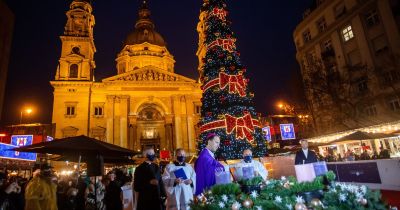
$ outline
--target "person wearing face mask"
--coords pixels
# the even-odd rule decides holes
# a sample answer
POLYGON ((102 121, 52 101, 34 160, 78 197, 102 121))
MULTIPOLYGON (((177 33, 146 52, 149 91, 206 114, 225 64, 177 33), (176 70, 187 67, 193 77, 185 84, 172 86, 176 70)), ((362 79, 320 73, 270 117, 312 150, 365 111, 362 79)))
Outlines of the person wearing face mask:
POLYGON ((143 154, 146 158, 146 159, 142 164, 137 167, 134 173, 134 189, 136 193, 135 197, 137 198, 136 201, 137 210, 160 210, 164 209, 166 198, 166 194, 163 181, 161 175, 159 167, 155 162, 155 153, 153 148, 149 147, 144 149, 143 154))
POLYGON ((251 166, 254 168, 254 172, 256 176, 260 176, 262 177, 264 181, 266 181, 268 176, 268 172, 264 166, 263 165, 263 164, 256 160, 253 160, 252 153, 253 152, 249 149, 245 149, 243 152, 243 158, 241 161, 241 163, 242 165, 251 166))
POLYGON ((172 210, 184 210, 189 209, 189 204, 191 200, 193 200, 194 189, 196 180, 196 175, 193 168, 190 164, 185 163, 186 155, 185 151, 180 148, 176 150, 176 158, 174 162, 166 166, 163 176, 163 179, 166 187, 166 191, 168 196, 167 203, 167 209, 172 210), (183 175, 180 173, 176 173, 179 171, 183 171, 186 177, 176 177, 183 175))
POLYGON ((210 188, 216 184, 215 172, 219 170, 224 171, 224 166, 219 162, 215 158, 214 154, 219 147, 220 143, 220 138, 217 134, 213 133, 209 133, 205 139, 207 146, 200 153, 198 158, 195 163, 196 180, 196 184, 195 193, 196 196, 201 194, 205 190, 210 188))
POLYGON ((57 191, 57 185, 52 182, 52 178, 53 174, 51 169, 52 167, 47 164, 43 164, 40 171, 39 175, 35 177, 27 184, 25 192, 25 210, 57 210, 57 199, 56 195, 57 191))

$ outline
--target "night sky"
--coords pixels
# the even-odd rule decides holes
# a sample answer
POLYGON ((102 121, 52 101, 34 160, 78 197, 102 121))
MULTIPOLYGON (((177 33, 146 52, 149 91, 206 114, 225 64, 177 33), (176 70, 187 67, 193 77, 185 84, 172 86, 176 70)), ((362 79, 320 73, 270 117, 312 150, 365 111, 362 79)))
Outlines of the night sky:
MULTIPOLYGON (((273 114, 277 100, 283 100, 292 103, 302 103, 301 79, 298 65, 295 59, 295 49, 292 35, 296 25, 301 21, 303 11, 311 5, 311 0, 303 0, 299 1, 287 0, 276 1, 268 0, 228 0, 228 20, 232 21, 232 30, 236 33, 238 51, 240 52, 242 62, 247 66, 247 75, 250 79, 250 87, 254 91, 257 111, 264 115, 273 114)), ((53 94, 50 82, 54 78, 61 50, 61 43, 59 36, 63 34, 66 18, 65 12, 69 9, 70 0, 15 1, 11 0, 5 0, 15 15, 15 26, 8 73, 2 124, 18 124, 21 107, 28 105, 35 107, 35 113, 28 118, 24 118, 24 123, 32 122, 51 123, 53 94)), ((156 30, 163 36, 167 43, 167 47, 176 60, 175 72, 194 79, 198 79, 196 50, 198 45, 198 36, 196 29, 201 4, 203 0, 149 0, 149 7, 152 13, 152 19, 156 26, 156 30)), ((96 24, 94 28, 94 40, 97 50, 95 57, 96 66, 95 75, 97 81, 116 74, 115 61, 116 55, 122 48, 122 44, 129 32, 133 30, 137 15, 139 0, 133 0, 94 0, 93 5, 96 24)))

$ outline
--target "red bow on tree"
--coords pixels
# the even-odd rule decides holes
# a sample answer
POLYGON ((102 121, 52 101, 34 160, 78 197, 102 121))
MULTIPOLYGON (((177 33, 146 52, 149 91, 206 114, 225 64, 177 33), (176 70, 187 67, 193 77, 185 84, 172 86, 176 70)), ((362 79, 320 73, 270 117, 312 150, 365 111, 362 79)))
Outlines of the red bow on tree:
POLYGON ((223 9, 216 8, 215 7, 211 13, 211 15, 215 16, 222 20, 225 20, 227 15, 227 11, 223 9))
POLYGON ((244 78, 243 79, 243 75, 229 75, 221 72, 219 75, 219 80, 220 88, 223 89, 227 86, 229 85, 229 93, 233 93, 237 92, 242 97, 246 95, 245 89, 247 84, 244 78))
POLYGON ((232 52, 236 49, 236 47, 235 43, 236 39, 229 38, 227 39, 217 39, 208 45, 208 48, 214 48, 212 47, 219 46, 223 48, 223 49, 227 51, 232 52))
POLYGON ((236 134, 236 138, 240 139, 247 138, 249 142, 253 142, 254 140, 253 134, 254 130, 254 126, 252 118, 250 114, 247 114, 242 117, 238 117, 238 118, 228 115, 225 116, 226 122, 226 130, 230 135, 234 130, 236 134))

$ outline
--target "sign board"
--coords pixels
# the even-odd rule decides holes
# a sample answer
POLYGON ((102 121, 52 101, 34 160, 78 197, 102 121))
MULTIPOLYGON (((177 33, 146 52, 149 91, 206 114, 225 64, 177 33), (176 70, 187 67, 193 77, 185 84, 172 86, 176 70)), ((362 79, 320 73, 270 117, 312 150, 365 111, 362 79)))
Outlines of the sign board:
POLYGON ((160 158, 163 159, 167 159, 171 158, 170 151, 168 150, 161 150, 160 153, 160 158))
POLYGON ((280 124, 280 128, 282 140, 284 140, 295 139, 296 137, 295 138, 295 133, 293 124, 280 124))
POLYGON ((270 126, 265 126, 267 127, 263 127, 262 130, 264 136, 267 141, 271 141, 271 137, 270 126))
POLYGON ((18 147, 13 145, 0 143, 0 157, 4 158, 13 159, 18 159, 31 161, 35 161, 36 159, 36 153, 34 153, 20 152, 9 150, 18 147))
POLYGON ((19 147, 29 145, 31 145, 33 141, 33 135, 12 135, 11 138, 11 145, 13 145, 19 147))

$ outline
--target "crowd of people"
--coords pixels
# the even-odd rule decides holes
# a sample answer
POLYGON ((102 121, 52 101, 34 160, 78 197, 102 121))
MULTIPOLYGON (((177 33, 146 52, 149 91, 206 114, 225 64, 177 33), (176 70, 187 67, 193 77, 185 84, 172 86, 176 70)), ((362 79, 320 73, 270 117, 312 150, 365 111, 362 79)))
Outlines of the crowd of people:
POLYGON ((132 181, 132 174, 127 173, 126 170, 117 169, 110 171, 106 176, 91 177, 83 176, 75 173, 70 176, 66 176, 58 177, 54 174, 51 166, 47 164, 36 164, 32 170, 32 175, 29 180, 16 176, 12 176, 8 177, 6 173, 0 171, 0 209, 5 210, 89 210, 122 209, 123 202, 121 198, 121 187, 125 185, 131 185, 132 181))
MULTIPOLYGON (((0 210, 125 210, 129 209, 146 210, 154 210, 173 209, 182 210, 189 209, 189 204, 195 197, 216 184, 215 173, 218 169, 222 171, 227 170, 228 165, 223 165, 213 156, 219 147, 220 141, 219 136, 212 134, 205 139, 206 145, 193 167, 186 162, 186 151, 182 149, 176 149, 174 161, 166 165, 162 171, 156 160, 155 150, 151 147, 143 149, 143 155, 146 159, 143 163, 136 167, 134 174, 129 173, 125 168, 112 170, 104 176, 83 176, 76 172, 69 176, 56 176, 51 166, 47 164, 35 165, 30 180, 17 177, 9 177, 4 173, 0 173, 0 210), (125 194, 125 190, 130 190, 131 193, 125 194)), ((244 149, 241 163, 254 166, 254 174, 266 179, 268 174, 260 162, 253 160, 251 149, 244 149)))
POLYGON ((390 150, 381 148, 380 152, 372 152, 372 150, 368 149, 363 149, 363 151, 361 152, 355 152, 354 150, 350 150, 350 149, 345 152, 343 156, 334 152, 328 152, 323 156, 319 157, 320 160, 323 160, 327 162, 348 161, 367 160, 386 159, 390 159, 390 150))

